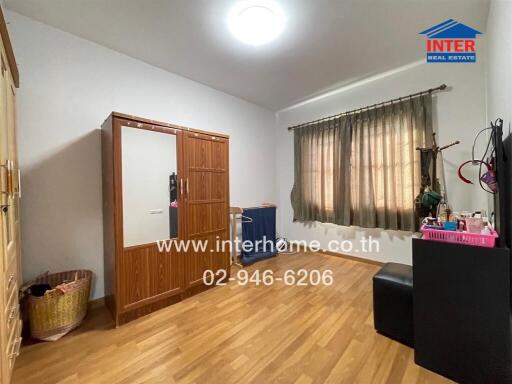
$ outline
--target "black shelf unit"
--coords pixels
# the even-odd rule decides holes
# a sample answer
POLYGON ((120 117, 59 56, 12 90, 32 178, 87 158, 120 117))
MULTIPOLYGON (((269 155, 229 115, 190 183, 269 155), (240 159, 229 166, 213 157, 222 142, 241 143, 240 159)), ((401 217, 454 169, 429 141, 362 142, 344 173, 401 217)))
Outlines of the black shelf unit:
POLYGON ((446 243, 417 239, 413 239, 413 271, 414 279, 413 294, 415 362, 419 365, 445 376, 460 383, 512 383, 512 349, 510 252, 508 248, 487 248, 446 243))

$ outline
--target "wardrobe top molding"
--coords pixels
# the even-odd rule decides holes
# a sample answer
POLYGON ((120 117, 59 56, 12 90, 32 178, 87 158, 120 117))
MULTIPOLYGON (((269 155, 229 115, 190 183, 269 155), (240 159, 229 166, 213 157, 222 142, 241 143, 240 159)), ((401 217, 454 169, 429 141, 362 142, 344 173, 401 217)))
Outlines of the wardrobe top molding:
POLYGON ((110 117, 115 118, 123 119, 137 123, 142 123, 154 126, 158 128, 171 129, 201 134, 224 138, 229 139, 229 135, 220 133, 201 130, 173 124, 158 121, 136 116, 122 113, 118 112, 112 112, 110 117))
POLYGON ((19 73, 14 54, 11 42, 9 36, 8 32, 7 25, 3 12, 1 5, 0 7, 0 34, 3 44, 7 58, 8 63, 14 84, 16 88, 19 88, 19 73))

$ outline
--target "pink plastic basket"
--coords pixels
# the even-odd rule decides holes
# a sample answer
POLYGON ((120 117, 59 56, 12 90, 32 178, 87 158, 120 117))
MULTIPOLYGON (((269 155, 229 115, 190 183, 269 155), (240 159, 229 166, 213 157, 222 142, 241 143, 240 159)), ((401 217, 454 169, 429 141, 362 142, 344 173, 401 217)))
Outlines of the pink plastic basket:
POLYGON ((491 235, 476 234, 465 232, 450 231, 444 230, 428 229, 422 226, 421 231, 423 235, 423 239, 444 242, 477 246, 492 248, 494 248, 498 234, 494 231, 491 235))

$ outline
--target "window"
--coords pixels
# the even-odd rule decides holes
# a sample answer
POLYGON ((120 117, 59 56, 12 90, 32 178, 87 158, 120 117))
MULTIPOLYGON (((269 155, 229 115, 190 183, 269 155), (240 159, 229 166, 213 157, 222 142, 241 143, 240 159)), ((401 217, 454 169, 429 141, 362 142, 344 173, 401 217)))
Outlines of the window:
POLYGON ((300 221, 317 221, 365 227, 416 231, 417 222, 414 209, 414 200, 419 192, 421 180, 419 154, 415 148, 425 146, 432 133, 431 110, 431 95, 425 95, 367 111, 330 120, 295 130, 295 182, 292 194, 292 203, 294 210, 294 219, 300 221))

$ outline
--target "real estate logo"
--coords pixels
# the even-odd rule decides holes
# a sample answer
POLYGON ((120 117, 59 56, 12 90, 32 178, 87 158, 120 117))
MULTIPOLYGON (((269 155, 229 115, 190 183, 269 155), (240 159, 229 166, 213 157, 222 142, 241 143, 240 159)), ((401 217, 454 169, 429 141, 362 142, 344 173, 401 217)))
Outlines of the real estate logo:
POLYGON ((472 63, 476 62, 476 50, 475 46, 476 40, 476 36, 482 33, 470 27, 451 19, 446 21, 419 33, 427 36, 427 62, 432 63, 472 63))

